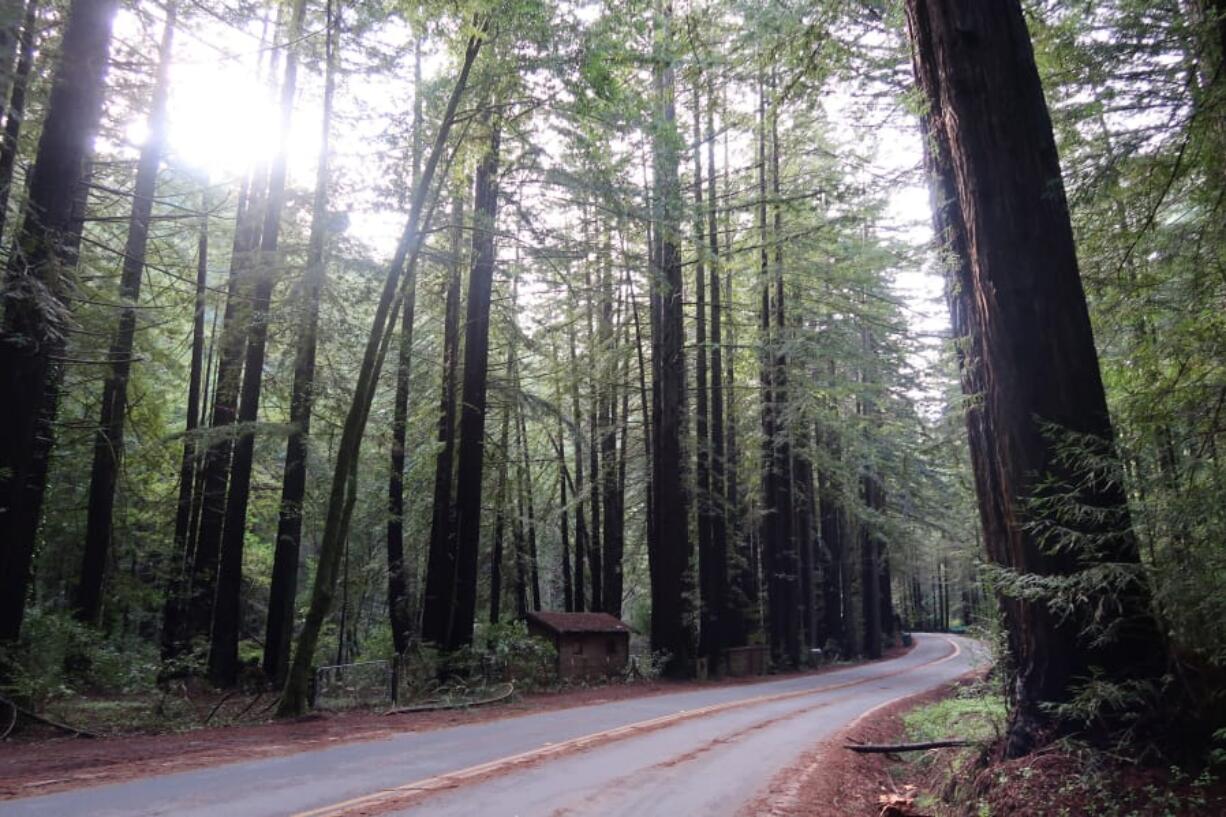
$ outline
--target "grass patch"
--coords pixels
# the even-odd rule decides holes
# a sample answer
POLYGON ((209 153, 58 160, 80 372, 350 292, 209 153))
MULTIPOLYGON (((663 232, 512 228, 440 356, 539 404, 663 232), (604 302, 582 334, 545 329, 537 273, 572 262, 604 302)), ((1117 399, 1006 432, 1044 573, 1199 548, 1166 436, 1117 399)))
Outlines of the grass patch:
POLYGON ((903 718, 908 737, 912 741, 925 741, 956 737, 968 740, 985 742, 996 738, 1003 729, 1007 715, 1006 705, 1003 698, 980 687, 972 686, 960 691, 957 696, 916 708, 905 714, 903 718))

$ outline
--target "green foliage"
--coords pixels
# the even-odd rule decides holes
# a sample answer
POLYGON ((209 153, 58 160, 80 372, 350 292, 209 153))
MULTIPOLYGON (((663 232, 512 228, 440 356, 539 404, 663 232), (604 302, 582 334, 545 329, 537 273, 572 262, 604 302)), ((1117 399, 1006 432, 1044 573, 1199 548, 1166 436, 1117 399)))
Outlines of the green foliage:
POLYGON ((28 612, 20 643, 0 653, 0 676, 7 678, 4 693, 39 710, 54 700, 67 698, 83 691, 117 694, 150 693, 160 666, 155 650, 147 643, 132 637, 109 640, 104 638, 94 629, 81 624, 65 613, 47 611, 36 608, 28 612))
POLYGON ((937 740, 953 737, 979 742, 987 742, 996 738, 1003 732, 1008 712, 1005 698, 980 683, 959 689, 956 695, 908 711, 903 717, 908 739, 916 742, 937 740))

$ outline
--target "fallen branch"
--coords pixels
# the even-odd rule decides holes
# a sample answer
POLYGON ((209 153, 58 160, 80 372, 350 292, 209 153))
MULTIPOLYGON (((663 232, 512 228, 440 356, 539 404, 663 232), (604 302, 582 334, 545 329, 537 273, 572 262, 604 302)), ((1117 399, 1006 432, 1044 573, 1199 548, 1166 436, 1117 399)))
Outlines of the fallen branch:
POLYGON ((19 706, 15 702, 0 696, 0 702, 12 708, 14 713, 13 722, 5 733, 5 738, 16 723, 16 719, 18 714, 36 722, 44 724, 66 732, 78 737, 91 738, 100 737, 95 733, 83 729, 55 721, 37 714, 19 706))
POLYGON ((859 753, 888 753, 912 751, 919 751, 931 749, 957 747, 964 747, 976 745, 975 741, 960 739, 941 740, 913 743, 883 744, 847 744, 843 748, 859 753))
POLYGON ((237 690, 231 690, 224 695, 213 707, 204 721, 202 725, 207 726, 218 711, 231 697, 237 693, 237 690))
POLYGON ((474 700, 467 700, 452 702, 434 702, 392 709, 384 714, 388 715, 467 708, 486 705, 499 702, 510 698, 514 692, 514 683, 508 683, 506 691, 484 699, 474 700))

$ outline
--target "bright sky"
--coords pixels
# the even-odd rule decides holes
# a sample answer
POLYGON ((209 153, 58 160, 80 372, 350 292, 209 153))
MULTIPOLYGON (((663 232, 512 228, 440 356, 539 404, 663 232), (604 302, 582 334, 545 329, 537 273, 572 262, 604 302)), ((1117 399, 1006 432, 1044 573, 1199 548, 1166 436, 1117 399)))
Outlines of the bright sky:
MULTIPOLYGON (((227 186, 242 177, 252 163, 274 152, 278 113, 277 93, 255 79, 262 69, 266 74, 269 51, 261 42, 263 23, 254 19, 243 30, 196 14, 190 25, 177 29, 171 75, 169 138, 171 160, 207 171, 214 185, 227 186)), ((378 138, 399 117, 412 110, 412 56, 404 56, 399 74, 404 81, 372 78, 360 73, 339 83, 335 99, 336 117, 332 133, 333 169, 346 191, 350 235, 367 244, 378 257, 390 257, 403 226, 404 215, 387 207, 379 190, 386 142, 378 138)), ((825 103, 835 127, 834 139, 860 155, 870 146, 866 178, 890 176, 920 165, 919 136, 909 118, 881 109, 865 109, 849 95, 834 92, 825 103)), ((302 188, 312 186, 320 143, 322 77, 311 65, 300 67, 293 123, 288 139, 290 184, 302 188)), ((927 335, 943 332, 948 323, 940 277, 931 270, 904 266, 895 272, 895 289, 907 304, 907 316, 916 332, 927 335)), ((915 246, 922 246, 931 238, 927 189, 916 182, 891 191, 883 229, 915 246)), ((363 36, 362 47, 383 46, 388 50, 412 40, 405 24, 395 21, 363 36)), ((133 13, 123 9, 115 21, 115 35, 128 42, 139 42, 143 32, 133 13)), ((428 52, 422 67, 427 80, 444 67, 444 54, 428 52)), ((337 53, 349 68, 359 52, 352 41, 342 41, 337 53)), ((139 143, 146 129, 143 120, 128 127, 129 141, 139 143)), ((582 7, 583 17, 594 17, 599 7, 592 3, 582 7)), ((322 30, 308 35, 322 38, 322 30)))

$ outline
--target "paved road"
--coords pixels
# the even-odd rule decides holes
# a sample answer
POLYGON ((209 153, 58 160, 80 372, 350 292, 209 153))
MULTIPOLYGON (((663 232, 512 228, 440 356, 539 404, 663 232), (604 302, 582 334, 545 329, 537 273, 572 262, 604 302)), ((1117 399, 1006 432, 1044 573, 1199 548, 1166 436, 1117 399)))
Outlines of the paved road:
POLYGON ((418 733, 408 733, 379 740, 0 803, 0 817, 180 815, 184 817, 264 817, 308 814, 319 817, 376 810, 379 814, 511 816, 560 815, 732 815, 752 800, 771 778, 819 740, 834 733, 874 706, 938 686, 969 671, 983 657, 976 643, 955 637, 918 635, 916 648, 902 658, 811 676, 634 699, 418 733))

